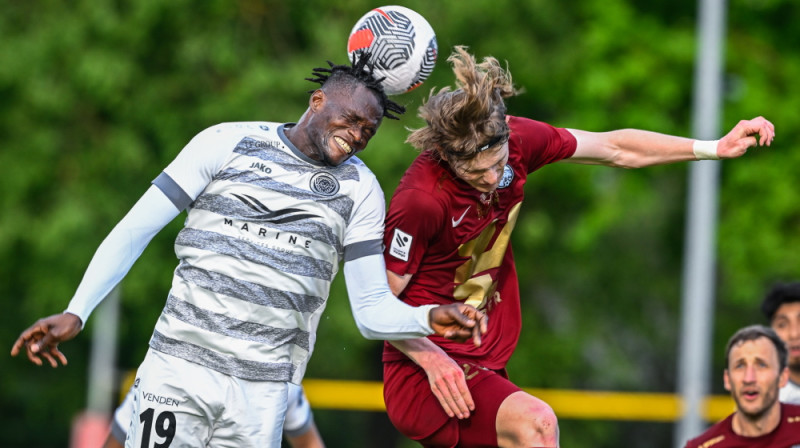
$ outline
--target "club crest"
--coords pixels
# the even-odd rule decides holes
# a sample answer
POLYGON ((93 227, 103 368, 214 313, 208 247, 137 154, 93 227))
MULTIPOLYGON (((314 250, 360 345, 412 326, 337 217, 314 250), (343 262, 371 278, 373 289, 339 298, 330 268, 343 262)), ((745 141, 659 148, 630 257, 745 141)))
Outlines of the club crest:
POLYGON ((339 182, 331 174, 324 172, 318 172, 312 176, 309 187, 313 192, 326 196, 332 196, 339 192, 339 182))
POLYGON ((508 187, 514 179, 514 172, 510 165, 506 164, 503 171, 503 175, 499 184, 498 188, 502 189, 508 187))

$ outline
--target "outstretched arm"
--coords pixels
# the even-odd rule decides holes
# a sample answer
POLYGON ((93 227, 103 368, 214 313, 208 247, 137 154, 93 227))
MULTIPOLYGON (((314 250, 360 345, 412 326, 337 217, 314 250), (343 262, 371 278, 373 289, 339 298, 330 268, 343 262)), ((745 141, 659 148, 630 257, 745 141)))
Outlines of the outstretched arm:
POLYGON ((39 320, 21 334, 13 345, 11 353, 14 357, 24 348, 30 361, 38 365, 42 364, 41 356, 45 358, 53 367, 57 367, 59 361, 66 366, 68 360, 58 349, 58 344, 73 338, 79 333, 91 312, 126 274, 155 234, 180 213, 170 200, 155 186, 151 186, 130 211, 115 227, 97 249, 72 300, 64 313, 47 317, 39 320))
POLYGON ((568 129, 577 138, 577 148, 572 157, 563 160, 566 162, 603 165, 627 168, 634 168, 703 159, 721 159, 736 158, 745 154, 749 148, 757 145, 770 146, 775 135, 774 125, 762 117, 758 117, 751 120, 742 120, 730 131, 718 141, 703 141, 634 129, 626 129, 600 133, 568 129))

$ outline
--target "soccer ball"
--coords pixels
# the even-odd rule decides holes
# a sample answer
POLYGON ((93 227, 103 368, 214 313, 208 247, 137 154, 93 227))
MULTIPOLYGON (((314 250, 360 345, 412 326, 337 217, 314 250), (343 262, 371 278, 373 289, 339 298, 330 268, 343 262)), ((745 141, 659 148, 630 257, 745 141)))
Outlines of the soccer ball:
POLYGON ((401 6, 383 6, 370 11, 360 18, 351 31, 347 45, 348 57, 352 60, 353 53, 359 51, 369 51, 372 55, 371 62, 375 65, 374 75, 379 78, 385 77, 382 83, 385 93, 391 95, 405 93, 421 85, 433 71, 438 51, 436 36, 431 26, 424 17, 412 10, 401 6))

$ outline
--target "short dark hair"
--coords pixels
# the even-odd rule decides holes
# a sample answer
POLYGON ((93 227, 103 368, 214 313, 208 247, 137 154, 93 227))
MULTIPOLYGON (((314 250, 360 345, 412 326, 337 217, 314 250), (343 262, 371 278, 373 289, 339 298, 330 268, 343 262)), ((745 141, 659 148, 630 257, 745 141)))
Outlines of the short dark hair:
POLYGON ((761 310, 770 323, 771 322, 780 306, 786 303, 796 302, 800 302, 800 282, 792 282, 788 283, 779 283, 773 286, 771 290, 766 295, 761 305, 761 310))
POLYGON ((725 370, 728 370, 729 364, 729 356, 731 351, 734 346, 742 342, 755 340, 761 337, 765 337, 772 342, 776 349, 779 361, 779 372, 782 372, 787 365, 788 361, 788 351, 784 342, 772 328, 761 325, 752 325, 738 330, 729 340, 726 347, 725 358, 725 370))
MULTIPOLYGON (((399 118, 391 113, 403 114, 405 111, 405 107, 389 99, 383 88, 381 82, 386 78, 376 78, 374 71, 374 65, 371 61, 371 53, 367 52, 360 51, 353 53, 350 65, 337 65, 330 61, 327 61, 329 68, 314 68, 312 71, 313 78, 304 78, 309 81, 318 83, 323 87, 330 81, 340 82, 357 81, 377 94, 383 108, 383 116, 390 119, 398 120, 399 118)), ((308 92, 313 94, 313 90, 308 92)))

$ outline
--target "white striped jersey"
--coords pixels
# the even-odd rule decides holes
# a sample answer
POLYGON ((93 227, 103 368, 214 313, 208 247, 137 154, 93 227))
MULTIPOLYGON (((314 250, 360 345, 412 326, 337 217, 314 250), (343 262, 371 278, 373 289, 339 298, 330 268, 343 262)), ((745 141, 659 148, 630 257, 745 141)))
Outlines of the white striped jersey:
POLYGON ((381 253, 385 207, 384 196, 373 173, 355 156, 336 168, 308 159, 283 134, 284 124, 264 122, 222 123, 198 134, 153 182, 180 209, 187 209, 186 223, 176 238, 175 251, 179 259, 169 296, 149 344, 153 349, 194 362, 236 377, 251 380, 300 382, 313 349, 317 327, 341 261, 381 253))

